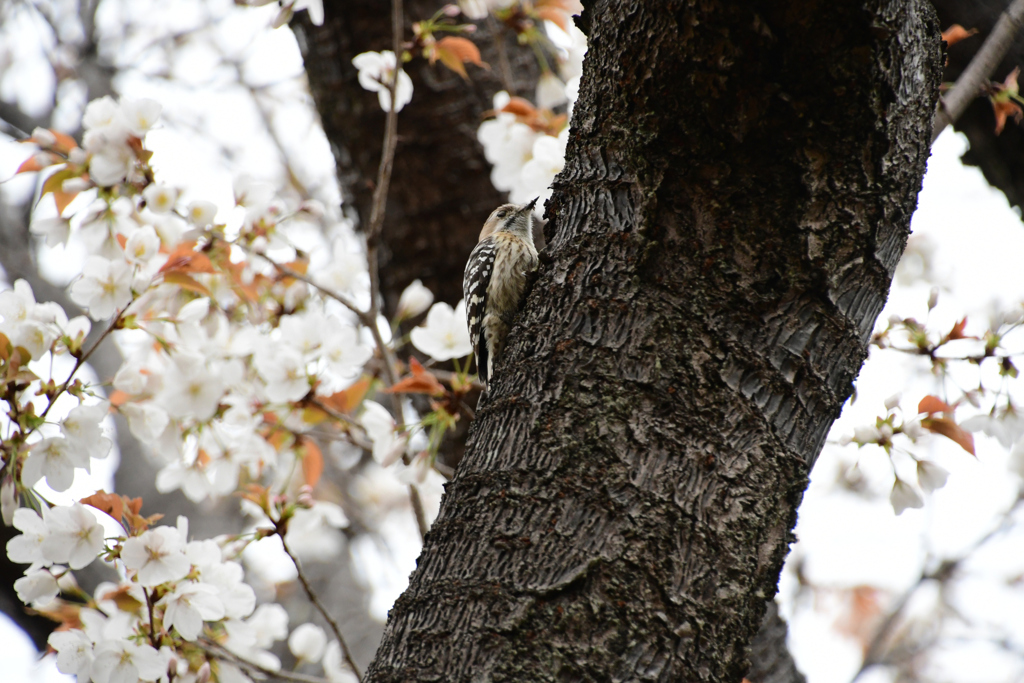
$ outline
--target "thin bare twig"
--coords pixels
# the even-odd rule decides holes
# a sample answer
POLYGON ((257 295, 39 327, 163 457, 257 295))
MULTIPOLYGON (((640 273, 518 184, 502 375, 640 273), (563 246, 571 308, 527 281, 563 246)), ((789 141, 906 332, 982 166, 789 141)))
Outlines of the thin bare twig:
POLYGON ((65 392, 71 384, 77 371, 84 365, 99 346, 118 326, 121 319, 124 314, 134 301, 134 299, 120 311, 117 314, 110 324, 92 346, 78 358, 68 377, 65 381, 56 391, 50 399, 48 404, 44 410, 40 413, 40 419, 45 418, 59 396, 65 392))
POLYGON ((973 99, 980 94, 983 86, 991 77, 995 69, 1002 60, 1024 24, 1024 0, 1014 0, 1001 16, 989 36, 949 92, 941 99, 933 124, 932 143, 947 126, 956 122, 973 99))
POLYGON ((283 548, 295 567, 299 581, 310 600, 329 625, 341 648, 344 659, 355 675, 358 681, 362 683, 362 676, 355 662, 347 643, 343 637, 336 621, 332 618, 324 605, 314 591, 305 575, 297 558, 287 545, 284 534, 279 532, 283 548))
POLYGON ((516 94, 511 68, 504 42, 504 38, 500 26, 492 14, 488 12, 487 17, 488 27, 491 31, 498 57, 499 69, 503 85, 510 96, 515 96, 516 94))
POLYGON ((955 559, 942 561, 937 568, 931 571, 923 571, 915 583, 906 590, 886 616, 869 643, 860 667, 849 683, 855 683, 870 667, 883 662, 884 649, 895 626, 915 592, 928 580, 944 581, 952 576, 964 561, 970 558, 972 554, 1010 526, 1011 517, 1024 502, 1024 489, 1022 489, 999 523, 977 540, 972 547, 955 559))
POLYGON ((270 669, 242 658, 227 650, 218 644, 211 641, 202 640, 199 644, 206 653, 215 657, 235 664, 242 668, 247 669, 249 673, 257 672, 267 677, 297 683, 328 683, 327 679, 298 673, 270 669))
POLYGON ((424 539, 429 527, 426 518, 421 497, 418 490, 415 485, 411 484, 409 486, 410 501, 412 505, 421 541, 424 539))

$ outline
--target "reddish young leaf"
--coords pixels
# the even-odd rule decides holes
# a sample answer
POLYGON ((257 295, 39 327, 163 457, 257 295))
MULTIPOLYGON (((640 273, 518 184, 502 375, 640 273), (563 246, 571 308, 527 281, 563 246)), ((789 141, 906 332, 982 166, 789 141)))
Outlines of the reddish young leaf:
POLYGON ((169 256, 166 262, 159 272, 165 273, 172 271, 188 273, 211 273, 215 271, 209 258, 204 254, 195 251, 196 241, 187 241, 179 244, 169 256))
POLYGON ((425 394, 437 397, 444 395, 445 389, 438 379, 421 365, 415 358, 410 358, 410 369, 412 376, 402 379, 392 387, 386 390, 387 393, 416 393, 425 394))
POLYGON ((311 439, 303 437, 300 442, 300 450, 302 454, 302 467, 305 483, 311 487, 316 485, 323 472, 324 464, 321 450, 317 444, 311 439))
POLYGON ((947 340, 955 340, 968 338, 963 333, 968 319, 965 317, 955 324, 947 335, 947 340))
POLYGON ((954 24, 941 33, 941 39, 947 44, 947 48, 961 41, 978 33, 978 29, 974 28, 968 30, 958 24, 954 24))
POLYGON ((131 397, 126 392, 119 390, 115 390, 109 395, 108 399, 111 405, 115 407, 119 407, 125 403, 131 397))
POLYGON ((943 417, 929 417, 923 419, 921 422, 922 427, 936 433, 947 437, 956 443, 973 456, 976 456, 973 435, 963 429, 951 419, 943 417))
POLYGON ((537 110, 529 101, 519 97, 512 97, 508 103, 500 110, 517 116, 530 117, 537 115, 537 110))
POLYGON ((81 499, 81 503, 91 506, 109 515, 116 521, 120 523, 124 513, 124 504, 120 495, 112 493, 107 493, 101 489, 92 495, 81 499))
POLYGON ((936 413, 952 413, 955 408, 937 397, 932 395, 927 395, 919 402, 918 413, 926 413, 930 415, 936 413))
POLYGON ((324 404, 341 413, 350 414, 361 404, 372 383, 370 377, 364 376, 351 386, 330 396, 320 399, 324 404))
POLYGON ((212 296, 210 290, 190 276, 183 272, 178 271, 164 272, 163 278, 164 282, 177 285, 182 288, 206 296, 212 296))

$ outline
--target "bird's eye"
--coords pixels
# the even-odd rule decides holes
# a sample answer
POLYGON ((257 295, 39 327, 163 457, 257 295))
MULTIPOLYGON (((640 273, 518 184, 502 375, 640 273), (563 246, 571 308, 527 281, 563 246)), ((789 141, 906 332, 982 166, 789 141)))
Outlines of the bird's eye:
POLYGON ((508 213, 506 210, 502 209, 497 212, 497 216, 500 220, 501 219, 506 217, 508 213))

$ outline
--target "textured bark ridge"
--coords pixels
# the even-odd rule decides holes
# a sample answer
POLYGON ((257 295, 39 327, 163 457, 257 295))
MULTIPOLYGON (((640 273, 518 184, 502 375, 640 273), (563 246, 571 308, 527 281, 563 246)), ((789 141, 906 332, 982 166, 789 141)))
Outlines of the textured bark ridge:
MULTIPOLYGON (((469 66, 473 79, 468 83, 439 63, 432 66, 419 59, 407 66, 415 88, 412 104, 401 111, 398 124, 399 141, 383 231, 381 258, 381 289, 392 312, 403 287, 420 277, 439 299, 454 304, 461 298, 461 278, 465 262, 487 215, 506 198, 490 184, 489 166, 476 139, 476 131, 498 90, 504 89, 495 41, 486 23, 473 36, 491 70, 469 66)), ((375 94, 361 89, 351 59, 360 52, 391 49, 390 3, 379 0, 326 0, 324 26, 314 27, 302 12, 293 23, 303 55, 311 91, 336 158, 345 202, 367 221, 380 157, 385 118, 375 94)), ((531 93, 538 75, 534 55, 506 44, 516 91, 531 93)), ((442 4, 434 0, 406 0, 406 38, 411 37, 410 23, 433 15, 442 4)))
POLYGON ((587 7, 591 42, 565 168, 548 209, 548 257, 478 415, 472 442, 447 493, 406 592, 395 605, 368 681, 737 681, 747 672, 747 647, 773 594, 808 473, 865 357, 867 340, 906 238, 926 159, 941 65, 937 26, 927 2, 760 3, 605 0, 587 7))

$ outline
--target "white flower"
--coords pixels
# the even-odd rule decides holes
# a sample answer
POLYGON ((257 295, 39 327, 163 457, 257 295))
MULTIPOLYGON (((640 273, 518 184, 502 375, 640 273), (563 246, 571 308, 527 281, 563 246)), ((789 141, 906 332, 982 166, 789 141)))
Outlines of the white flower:
POLYGON ((110 96, 105 96, 89 102, 84 111, 81 122, 84 129, 94 129, 103 128, 114 124, 117 122, 120 112, 118 105, 110 96))
POLYGON ((142 138, 158 121, 162 108, 160 104, 154 100, 147 98, 143 98, 136 100, 122 99, 120 103, 121 115, 129 131, 137 137, 142 138))
POLYGON ((13 478, 8 477, 0 478, 0 516, 4 525, 11 526, 16 513, 19 508, 19 502, 16 487, 13 478))
POLYGON ((568 127, 557 137, 542 135, 535 140, 532 150, 532 157, 522 168, 520 181, 510 194, 509 200, 520 204, 540 195, 539 206, 543 204, 550 195, 549 187, 555 177, 564 167, 566 146, 568 138, 568 127))
POLYGON ((541 108, 551 109, 566 102, 567 101, 565 85, 552 71, 545 71, 540 77, 536 89, 536 105, 541 108))
POLYGON ((66 244, 70 234, 70 221, 60 216, 45 218, 38 218, 36 213, 34 212, 30 227, 30 233, 44 238, 45 242, 48 247, 54 247, 60 244, 66 244))
POLYGON ((129 570, 135 571, 138 582, 144 586, 153 586, 169 581, 181 579, 189 572, 190 564, 183 551, 185 546, 180 533, 175 527, 161 526, 144 532, 141 536, 126 539, 121 552, 121 559, 129 570))
POLYGON ((70 291, 72 300, 88 309, 91 317, 95 320, 106 319, 127 305, 131 300, 132 271, 124 261, 106 259, 99 256, 90 256, 83 267, 82 277, 73 284, 70 291))
MULTIPOLYGON (((250 615, 255 607, 256 601, 254 589, 243 581, 244 571, 241 565, 236 562, 217 562, 202 569, 202 576, 203 582, 216 588, 218 592, 218 596, 223 604, 225 618, 240 619, 250 615)), ((193 560, 193 564, 200 563, 193 560)))
POLYGON ((288 634, 288 614, 282 606, 276 603, 266 603, 258 606, 246 622, 254 627, 253 633, 256 647, 263 648, 270 648, 274 641, 284 639, 288 634))
POLYGON ((135 437, 148 444, 152 444, 159 440, 165 431, 170 421, 167 412, 160 407, 151 402, 137 402, 133 401, 124 404, 118 409, 128 420, 129 430, 135 437))
POLYGON ((893 410, 899 406, 902 395, 900 391, 888 397, 884 402, 885 408, 889 411, 893 410))
POLYGON ((185 353, 177 353, 174 358, 173 371, 165 373, 163 390, 160 395, 160 403, 170 416, 175 418, 192 417, 199 421, 205 421, 214 416, 226 389, 223 378, 217 372, 211 372, 201 357, 185 353))
POLYGON ((987 435, 997 438, 1001 445, 1008 449, 1012 447, 1014 443, 1024 435, 1024 415, 1011 408, 994 414, 978 415, 969 418, 963 421, 960 426, 965 430, 971 432, 983 431, 987 435))
POLYGON ((33 605, 40 606, 48 603, 55 599, 59 592, 57 581, 51 573, 44 569, 30 570, 26 575, 14 582, 14 588, 20 600, 27 605, 33 605))
POLYGON ((292 346, 278 345, 273 347, 267 346, 257 352, 253 358, 253 363, 257 371, 266 383, 265 389, 267 397, 273 402, 287 402, 299 400, 309 392, 310 386, 307 375, 305 363, 299 351, 292 346))
POLYGON ((33 484, 45 477, 49 486, 56 491, 65 491, 70 487, 74 479, 74 467, 82 467, 88 471, 89 467, 88 455, 76 449, 63 437, 51 437, 34 444, 23 467, 22 479, 25 484, 33 484))
POLYGON ((41 517, 33 510, 29 508, 18 508, 13 514, 13 526, 22 532, 8 541, 6 548, 9 559, 14 562, 25 564, 49 564, 42 551, 42 546, 50 531, 41 517))
POLYGON ((918 481, 922 489, 927 493, 931 493, 945 485, 949 476, 949 472, 940 466, 930 461, 921 460, 917 462, 917 473, 918 481))
MULTIPOLYGON (((390 92, 389 87, 395 76, 396 62, 395 54, 391 51, 386 50, 379 53, 375 52, 367 52, 360 54, 353 58, 352 63, 358 70, 358 79, 360 84, 364 89, 378 93, 380 105, 384 111, 391 111, 390 92)), ((396 99, 396 111, 400 111, 412 99, 413 85, 411 78, 399 68, 395 95, 396 99)))
POLYGON ((36 303, 33 292, 29 283, 22 279, 17 279, 14 283, 13 288, 0 292, 0 315, 3 319, 2 329, 6 331, 13 330, 15 326, 29 320, 36 303))
POLYGON ((877 427, 870 425, 863 425, 855 427, 853 440, 862 445, 869 443, 876 443, 881 440, 882 435, 877 427))
POLYGON ((441 302, 433 305, 428 314, 424 326, 416 328, 410 334, 412 343, 418 350, 439 361, 465 357, 473 351, 466 318, 465 300, 460 300, 454 311, 448 304, 441 302))
POLYGON ((338 505, 322 501, 316 501, 311 509, 297 509, 289 522, 285 540, 292 551, 304 559, 317 560, 326 560, 338 555, 342 548, 342 536, 336 530, 347 526, 348 520, 344 512, 338 505))
POLYGON ((50 532, 42 544, 42 552, 49 561, 68 564, 72 569, 80 569, 90 564, 96 559, 104 544, 104 531, 94 515, 82 503, 76 503, 71 506, 60 506, 50 509, 46 515, 45 523, 50 532))
POLYGON ((896 515, 900 515, 908 508, 922 508, 924 503, 920 495, 908 484, 897 477, 890 495, 890 502, 896 515))
POLYGON ((124 144, 117 143, 105 144, 99 151, 91 155, 88 167, 89 177, 99 187, 110 187, 125 180, 129 176, 133 174, 136 158, 131 148, 124 144))
POLYGON ((364 409, 360 421, 373 443, 373 456, 376 461, 385 467, 393 463, 400 458, 406 447, 408 441, 405 437, 398 435, 395 429, 396 425, 390 413, 381 405, 374 401, 367 400, 363 402, 364 409))
POLYGON ((87 680, 93 660, 93 644, 89 637, 81 629, 71 629, 66 631, 54 631, 48 638, 48 644, 58 653, 56 662, 58 670, 64 674, 80 676, 83 681, 87 680))
POLYGON ((103 436, 100 424, 107 413, 107 404, 99 403, 90 406, 80 405, 71 410, 68 415, 61 423, 61 431, 69 441, 72 448, 85 452, 89 458, 103 459, 108 455, 112 445, 111 440, 103 436))
POLYGON ((144 264, 152 258, 159 252, 160 244, 160 240, 152 226, 146 225, 135 231, 127 239, 125 246, 125 255, 131 263, 140 264, 144 264))
POLYGON ((166 672, 166 660, 157 650, 148 645, 138 645, 128 640, 105 640, 96 645, 95 658, 91 668, 92 682, 97 683, 133 683, 137 681, 154 681, 162 677, 166 672))
POLYGON ((217 212, 217 206, 212 202, 201 200, 190 202, 187 208, 187 218, 190 223, 199 227, 206 227, 214 222, 217 212))
POLYGON ((404 289, 400 297, 395 315, 396 319, 401 320, 414 317, 427 310, 433 302, 434 296, 432 292, 422 284, 421 280, 417 279, 404 289))
POLYGON ((314 624, 307 623, 299 626, 292 632, 288 639, 289 649, 295 657, 303 661, 314 663, 319 661, 323 655, 326 644, 326 635, 322 629, 314 624))
POLYGON ((372 349, 361 343, 358 332, 352 325, 333 318, 328 320, 324 343, 322 349, 323 356, 332 372, 344 378, 352 379, 373 354, 372 349))
POLYGON ((155 213, 162 214, 167 213, 173 209, 178 197, 178 191, 165 185, 155 183, 146 187, 143 192, 143 196, 146 202, 146 208, 155 213))
POLYGON ((912 440, 915 441, 925 435, 926 431, 922 426, 920 420, 910 420, 903 423, 901 427, 902 433, 912 440))
POLYGON ((218 596, 218 588, 202 583, 185 582, 178 585, 172 593, 164 597, 159 603, 165 606, 164 624, 167 628, 174 627, 185 640, 194 641, 202 631, 203 622, 222 619, 225 615, 224 605, 218 596))

